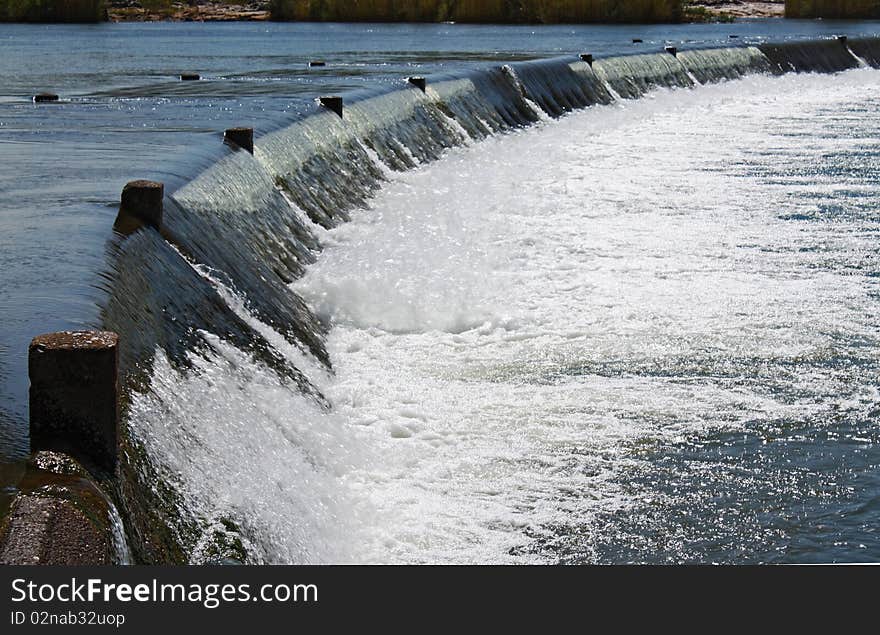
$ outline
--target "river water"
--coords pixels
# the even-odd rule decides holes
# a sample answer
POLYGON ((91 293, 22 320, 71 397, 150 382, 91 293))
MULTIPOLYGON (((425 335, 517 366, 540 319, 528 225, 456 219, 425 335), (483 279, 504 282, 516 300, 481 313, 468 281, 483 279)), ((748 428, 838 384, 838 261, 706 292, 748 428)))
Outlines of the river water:
MULTIPOLYGON (((227 344, 216 341, 214 358, 185 373, 158 358, 151 392, 135 400, 132 417, 193 508, 208 518, 232 517, 246 528, 256 560, 275 562, 512 562, 847 561, 880 559, 877 319, 877 102, 880 73, 861 69, 834 76, 754 77, 723 85, 654 93, 645 99, 599 107, 448 153, 442 161, 397 175, 351 223, 317 232, 326 250, 294 288, 332 325, 328 345, 335 375, 314 366, 307 372, 335 408, 328 415, 227 344), (201 404, 170 413, 160 403, 201 404)), ((330 25, 105 25, 93 27, 0 26, 0 153, 5 167, 0 174, 0 311, 0 446, 10 466, 27 452, 24 358, 28 339, 38 332, 99 325, 105 247, 122 184, 139 176, 180 184, 215 160, 223 128, 244 123, 269 131, 314 108, 313 97, 398 82, 402 77, 582 51, 611 54, 693 46, 806 37, 844 32, 874 34, 875 24, 750 21, 729 25, 626 27, 510 27, 330 25), (26 97, 45 88, 61 93, 67 103, 37 108, 26 97), (173 78, 181 71, 199 71, 206 80, 182 84, 173 78), (326 69, 307 68, 314 58, 327 59, 326 69)))
POLYGON ((136 417, 197 510, 242 521, 259 538, 252 548, 267 562, 791 562, 876 561, 880 555, 880 463, 878 323, 878 162, 880 71, 857 70, 834 76, 759 77, 687 91, 662 91, 642 100, 593 109, 451 153, 441 161, 397 177, 351 222, 321 236, 326 251, 295 288, 334 326, 328 341, 336 376, 309 373, 336 408, 330 416, 218 340, 215 357, 192 374, 160 364, 154 375, 155 394, 136 403, 136 417), (168 413, 162 402, 205 403, 198 410, 168 413))

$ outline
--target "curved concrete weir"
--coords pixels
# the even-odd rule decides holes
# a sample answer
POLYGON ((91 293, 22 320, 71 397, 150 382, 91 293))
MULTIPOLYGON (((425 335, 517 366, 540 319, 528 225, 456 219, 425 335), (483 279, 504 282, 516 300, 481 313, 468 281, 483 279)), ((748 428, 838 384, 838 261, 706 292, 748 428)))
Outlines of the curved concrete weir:
POLYGON ((119 332, 121 381, 127 404, 123 412, 122 507, 137 559, 147 562, 199 562, 222 558, 250 561, 319 561, 352 558, 342 547, 345 528, 321 498, 347 461, 344 438, 352 432, 334 416, 332 366, 326 338, 331 323, 314 296, 304 300, 299 282, 327 246, 345 238, 341 226, 365 209, 388 182, 404 172, 442 158, 453 149, 582 109, 640 97, 660 88, 689 88, 762 73, 835 72, 877 62, 875 40, 821 42, 658 53, 584 61, 578 57, 519 63, 472 73, 425 77, 424 91, 409 86, 347 98, 343 117, 322 107, 287 127, 256 138, 252 154, 231 149, 221 161, 185 185, 165 194, 163 224, 118 237, 113 246, 115 274, 103 315, 104 327, 119 332), (209 459, 244 483, 252 471, 277 486, 279 501, 254 501, 261 511, 277 503, 289 521, 243 508, 243 500, 221 488, 194 486, 181 461, 192 448, 159 422, 170 421, 197 437, 196 419, 212 420, 218 429, 235 445, 225 454, 208 442, 209 459), (235 391, 210 379, 231 372, 235 391), (203 390, 202 415, 189 411, 203 390), (250 462, 262 452, 267 466, 250 462), (282 422, 276 406, 289 414, 282 422))

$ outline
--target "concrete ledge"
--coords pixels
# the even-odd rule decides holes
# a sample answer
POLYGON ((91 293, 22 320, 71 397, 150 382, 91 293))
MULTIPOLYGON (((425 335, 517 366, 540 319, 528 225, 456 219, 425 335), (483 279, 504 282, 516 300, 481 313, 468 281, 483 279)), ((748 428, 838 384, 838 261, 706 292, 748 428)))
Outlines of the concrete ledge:
POLYGON ((22 491, 14 500, 0 530, 0 565, 110 565, 118 561, 111 522, 110 506, 104 494, 85 469, 70 457, 56 452, 40 452, 32 458, 27 473, 21 484, 22 491))

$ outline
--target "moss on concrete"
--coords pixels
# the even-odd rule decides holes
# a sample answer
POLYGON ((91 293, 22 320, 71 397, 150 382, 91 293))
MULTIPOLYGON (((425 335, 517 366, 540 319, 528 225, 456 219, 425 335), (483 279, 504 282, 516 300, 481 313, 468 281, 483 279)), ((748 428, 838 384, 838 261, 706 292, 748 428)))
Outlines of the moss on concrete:
POLYGON ((20 490, 0 528, 0 564, 13 565, 31 564, 54 565, 105 565, 117 563, 118 557, 115 548, 109 500, 98 484, 78 462, 66 455, 54 452, 40 452, 31 459, 26 474, 19 485, 20 490))

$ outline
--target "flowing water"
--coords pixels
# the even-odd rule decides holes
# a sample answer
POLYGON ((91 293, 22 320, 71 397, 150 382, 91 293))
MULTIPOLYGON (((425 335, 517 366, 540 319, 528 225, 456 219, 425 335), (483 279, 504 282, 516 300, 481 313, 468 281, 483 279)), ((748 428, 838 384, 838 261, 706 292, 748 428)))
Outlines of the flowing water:
MULTIPOLYGON (((6 413, 9 457, 21 451, 22 381, 15 361, 32 330, 86 324, 123 332, 127 422, 157 499, 172 499, 188 561, 216 558, 218 535, 240 543, 249 562, 746 562, 875 561, 880 559, 880 449, 877 340, 877 190, 880 78, 875 45, 787 47, 637 56, 623 60, 518 62, 574 49, 637 53, 619 42, 625 28, 516 31, 494 27, 368 27, 359 52, 336 53, 358 71, 329 70, 320 86, 303 66, 309 55, 336 52, 324 37, 298 44, 267 78, 265 57, 212 56, 220 41, 162 66, 215 72, 211 64, 240 64, 239 72, 195 85, 143 82, 134 68, 173 40, 144 40, 106 81, 90 70, 68 87, 78 94, 56 120, 12 97, 0 109, 8 156, 22 156, 24 168, 1 175, 23 203, 8 205, 4 272, 19 288, 4 285, 6 413), (166 204, 167 230, 104 238, 119 187, 134 168, 165 180, 173 194, 166 204), (379 91, 349 105, 345 122, 328 113, 301 119, 327 87, 349 90, 368 81, 391 86, 415 69, 432 77, 428 93, 379 91), (246 116, 274 132, 259 140, 255 157, 216 148, 218 131, 246 116), (46 142, 80 155, 47 162, 46 142), (831 75, 770 75, 789 70, 844 71, 831 75), (512 63, 506 69, 466 74, 500 61, 512 63), (388 32, 397 33, 400 52, 387 51, 388 32), (286 123, 275 110, 290 106, 286 123)), ((728 31, 756 41, 817 30, 871 32, 871 26, 748 22, 724 27, 638 27, 656 51, 660 28, 676 43, 728 44, 728 31)), ((232 55, 247 33, 211 26, 205 37, 224 35, 232 55)))
POLYGON ((205 169, 219 154, 219 135, 229 126, 254 125, 260 135, 314 109, 313 97, 397 84, 407 75, 458 71, 517 60, 589 52, 599 55, 658 51, 666 44, 697 47, 826 36, 837 33, 873 34, 877 23, 828 23, 804 21, 752 20, 727 25, 700 25, 501 27, 456 25, 211 24, 0 25, 0 165, 0 307, 3 322, 0 343, 0 460, 15 460, 27 455, 26 345, 36 333, 98 326, 102 296, 100 272, 105 269, 105 246, 123 184, 135 178, 154 178, 173 188, 205 169), (46 90, 58 93, 66 103, 36 108, 29 97, 46 90), (181 72, 200 72, 203 82, 178 82, 181 72), (309 60, 326 60, 325 68, 308 68, 309 60))
POLYGON ((878 324, 878 163, 880 71, 856 70, 835 76, 756 77, 687 91, 663 90, 644 99, 598 107, 450 153, 440 161, 398 176, 348 223, 321 235, 325 251, 295 287, 333 326, 327 341, 336 376, 312 369, 311 376, 335 407, 330 415, 218 340, 210 361, 194 372, 177 373, 164 361, 155 370, 156 393, 138 403, 138 417, 198 509, 247 521, 259 539, 254 552, 267 561, 474 562, 872 561, 880 558, 880 464, 878 324), (170 418, 159 403, 201 403, 170 418))

